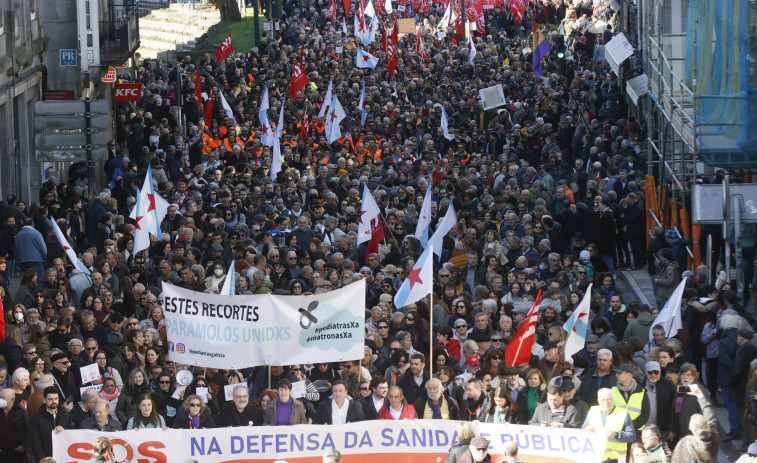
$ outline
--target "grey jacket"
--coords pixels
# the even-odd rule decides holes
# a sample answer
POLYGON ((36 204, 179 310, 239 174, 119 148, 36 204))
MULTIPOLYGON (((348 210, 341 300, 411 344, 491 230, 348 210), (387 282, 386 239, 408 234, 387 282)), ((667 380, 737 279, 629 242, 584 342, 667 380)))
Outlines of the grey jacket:
MULTIPOLYGON (((293 399, 293 404, 290 415, 289 425, 302 424, 307 424, 307 420, 305 406, 298 399, 293 399)), ((269 403, 266 409, 265 425, 270 425, 275 426, 277 422, 277 407, 279 402, 278 397, 269 403)))
POLYGON ((546 423, 550 424, 554 422, 563 423, 565 428, 578 428, 582 425, 579 420, 577 409, 572 405, 565 403, 562 404, 554 413, 546 402, 541 404, 537 405, 533 416, 528 424, 538 426, 542 423, 546 423))

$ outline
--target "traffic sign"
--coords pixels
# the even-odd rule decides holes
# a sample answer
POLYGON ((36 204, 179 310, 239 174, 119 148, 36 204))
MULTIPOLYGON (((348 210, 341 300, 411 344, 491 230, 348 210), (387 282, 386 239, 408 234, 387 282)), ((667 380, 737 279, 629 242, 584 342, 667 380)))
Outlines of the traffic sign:
POLYGON ((75 49, 60 49, 60 67, 76 67, 78 64, 77 59, 78 55, 78 51, 75 49))
MULTIPOLYGON (((87 161, 87 154, 86 149, 71 149, 67 150, 57 149, 52 150, 36 149, 35 154, 36 160, 40 162, 70 162, 87 161)), ((108 161, 108 152, 106 148, 92 150, 93 161, 108 161)))
MULTIPOLYGON (((35 146, 42 148, 80 147, 87 145, 87 138, 85 132, 66 132, 64 133, 39 133, 35 135, 35 146)), ((106 132, 92 132, 90 145, 97 145, 106 146, 110 135, 106 132)))

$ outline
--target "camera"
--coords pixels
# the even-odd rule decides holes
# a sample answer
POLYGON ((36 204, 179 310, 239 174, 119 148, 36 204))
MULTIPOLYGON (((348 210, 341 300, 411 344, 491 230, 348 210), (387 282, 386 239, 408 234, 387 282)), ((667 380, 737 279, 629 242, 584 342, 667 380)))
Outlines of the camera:
POLYGON ((689 386, 685 386, 679 385, 677 388, 677 392, 680 393, 687 393, 691 392, 691 390, 689 386))

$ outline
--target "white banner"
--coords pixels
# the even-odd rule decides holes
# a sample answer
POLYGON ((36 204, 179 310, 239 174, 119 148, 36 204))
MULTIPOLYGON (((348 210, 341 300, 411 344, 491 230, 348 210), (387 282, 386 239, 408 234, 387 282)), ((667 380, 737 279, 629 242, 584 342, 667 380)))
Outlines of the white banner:
MULTIPOLYGON (((53 435, 53 456, 57 462, 82 463, 88 461, 92 454, 92 444, 98 435, 107 435, 114 444, 116 461, 155 463, 182 462, 192 458, 203 463, 229 463, 285 461, 289 463, 320 463, 326 450, 336 448, 345 456, 360 456, 343 461, 366 463, 411 463, 444 461, 450 447, 458 441, 455 431, 458 422, 437 420, 375 420, 336 426, 318 425, 304 425, 273 427, 245 427, 191 430, 175 430, 125 431, 114 433, 78 430, 66 431, 53 435)), ((494 463, 500 463, 503 459, 502 443, 515 440, 519 447, 519 459, 532 463, 577 463, 600 462, 606 445, 605 437, 583 430, 514 425, 481 424, 477 426, 481 435, 491 440, 490 454, 494 463)))
POLYGON ((169 353, 172 361, 192 365, 225 369, 237 369, 262 365, 279 365, 356 360, 363 358, 365 307, 365 282, 361 280, 338 290, 313 296, 241 295, 235 296, 202 293, 164 284, 162 296, 165 311, 169 353))

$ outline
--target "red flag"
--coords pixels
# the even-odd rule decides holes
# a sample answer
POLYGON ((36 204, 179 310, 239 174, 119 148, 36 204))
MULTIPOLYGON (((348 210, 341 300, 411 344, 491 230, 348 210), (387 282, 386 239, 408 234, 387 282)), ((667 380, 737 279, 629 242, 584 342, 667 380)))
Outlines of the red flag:
POLYGON ((212 119, 213 107, 213 105, 212 98, 208 98, 208 99, 205 104, 203 110, 203 117, 205 124, 206 127, 210 127, 212 119))
POLYGON ((530 358, 534 340, 536 326, 539 315, 539 307, 541 300, 541 292, 540 290, 532 307, 525 319, 521 322, 513 338, 507 346, 505 356, 506 366, 517 366, 528 362, 530 358))
POLYGON ((306 68, 306 64, 304 52, 304 44, 301 48, 301 56, 299 62, 295 63, 292 79, 289 90, 289 96, 291 99, 296 101, 298 92, 306 85, 310 82, 305 72, 306 68))
POLYGON ((371 222, 371 226, 372 230, 371 234, 371 238, 367 245, 367 255, 374 253, 378 253, 378 246, 379 242, 384 240, 385 238, 383 227, 380 214, 374 218, 371 222))
POLYGON ((329 8, 324 16, 332 21, 332 23, 336 24, 337 23, 336 14, 336 5, 335 0, 330 0, 329 8))
POLYGON ((510 8, 515 18, 517 24, 521 24, 524 12, 526 7, 525 0, 512 0, 510 4, 510 8))
POLYGON ((387 49, 387 54, 388 68, 390 76, 394 76, 396 72, 396 68, 398 64, 398 58, 396 54, 395 47, 398 40, 398 28, 395 23, 395 25, 392 30, 391 38, 388 42, 387 49))
POLYGON ((201 85, 201 81, 199 72, 198 68, 196 73, 195 90, 195 101, 198 106, 202 106, 201 85))
POLYGON ((349 12, 351 1, 349 0, 343 0, 344 9, 345 13, 345 18, 349 17, 349 12))
POLYGON ((219 47, 215 53, 217 61, 221 61, 227 57, 233 54, 233 47, 231 34, 229 34, 219 47))
POLYGON ((304 115, 303 121, 301 125, 299 137, 303 140, 307 140, 307 135, 309 128, 309 114, 306 112, 304 115))
POLYGON ((421 60, 425 61, 427 57, 426 58, 425 50, 422 38, 421 29, 420 24, 417 28, 417 55, 421 60))

